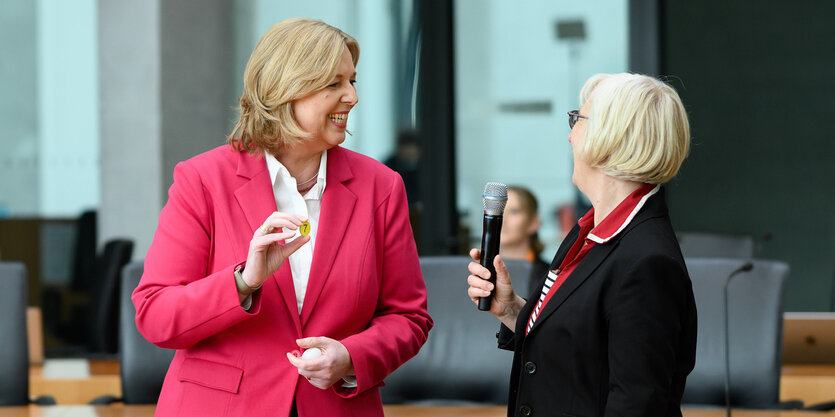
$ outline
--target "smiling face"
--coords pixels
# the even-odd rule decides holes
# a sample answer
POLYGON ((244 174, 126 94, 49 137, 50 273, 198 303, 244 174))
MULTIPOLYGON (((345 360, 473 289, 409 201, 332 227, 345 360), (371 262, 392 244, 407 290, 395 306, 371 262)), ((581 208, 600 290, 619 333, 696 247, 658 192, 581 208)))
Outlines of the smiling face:
POLYGON ((330 84, 318 91, 292 102, 293 113, 296 121, 301 128, 310 135, 309 139, 299 145, 315 152, 326 150, 342 143, 345 139, 348 116, 350 111, 358 101, 355 87, 356 75, 350 51, 344 47, 339 66, 335 75, 330 84))

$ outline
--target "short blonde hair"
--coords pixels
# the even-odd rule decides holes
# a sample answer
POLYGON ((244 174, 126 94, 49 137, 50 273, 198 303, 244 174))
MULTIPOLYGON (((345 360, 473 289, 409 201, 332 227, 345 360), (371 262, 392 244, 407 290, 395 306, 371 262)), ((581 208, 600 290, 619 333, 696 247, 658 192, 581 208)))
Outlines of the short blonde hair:
POLYGON ((617 74, 598 74, 588 79, 580 94, 580 104, 589 103, 586 124, 583 158, 590 166, 599 168, 602 172, 612 177, 645 183, 656 184, 667 182, 675 176, 688 153, 690 144, 689 124, 686 112, 678 94, 672 87, 655 78, 638 74, 621 73, 617 74))
POLYGON ((274 151, 283 145, 291 146, 299 143, 310 136, 297 123, 293 114, 292 102, 325 88, 331 82, 337 71, 345 48, 351 53, 354 67, 359 59, 359 45, 355 39, 338 29, 320 21, 304 18, 291 18, 273 25, 261 38, 251 54, 244 73, 244 90, 240 98, 239 117, 236 125, 228 138, 229 144, 238 151, 247 151, 253 154, 267 151, 274 151))

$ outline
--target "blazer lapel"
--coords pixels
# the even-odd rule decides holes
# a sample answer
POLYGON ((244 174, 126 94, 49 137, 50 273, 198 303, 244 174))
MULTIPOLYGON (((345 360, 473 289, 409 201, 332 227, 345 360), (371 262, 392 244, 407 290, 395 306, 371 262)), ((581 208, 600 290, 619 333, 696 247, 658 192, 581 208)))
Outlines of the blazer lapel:
POLYGON ((344 236, 355 206, 357 197, 344 183, 354 177, 340 147, 335 147, 328 151, 327 181, 325 191, 322 197, 322 202, 313 258, 304 302, 301 315, 302 326, 308 321, 322 291, 344 236))
MULTIPOLYGON (((557 268, 565 257, 570 249, 573 243, 578 237, 580 229, 579 224, 575 225, 563 240, 555 255, 548 270, 553 270, 557 268)), ((528 299, 526 304, 520 312, 516 324, 516 329, 525 329, 530 316, 538 301, 541 291, 541 286, 531 290, 530 299, 528 299)), ((517 346, 523 344, 525 336, 523 331, 515 331, 515 335, 517 346)))
MULTIPOLYGON (((621 238, 632 229, 648 219, 667 214, 665 191, 663 186, 656 195, 652 196, 632 220, 629 225, 610 241, 604 244, 596 244, 589 252, 554 295, 537 318, 528 335, 532 334, 544 320, 563 304, 568 297, 585 281, 591 276, 598 267, 618 245, 621 238)), ((574 238, 567 241, 572 243, 576 240, 577 234, 568 234, 574 238)), ((558 263, 555 258, 555 264, 559 265, 566 253, 562 253, 558 263)), ((525 326, 530 314, 530 309, 525 320, 525 326)), ((575 226, 578 232, 580 227, 575 226)), ((552 263, 552 268, 556 267, 552 263)))
MULTIPOLYGON (((250 179, 235 191, 235 197, 245 216, 250 227, 251 234, 262 225, 265 219, 277 209, 269 172, 263 159, 245 152, 240 152, 237 175, 250 179)), ((276 282, 279 293, 294 320, 297 329, 301 335, 301 328, 295 294, 289 262, 285 262, 269 281, 276 282)), ((246 246, 243 256, 247 257, 248 246, 246 246)))
POLYGON ((597 268, 606 258, 617 245, 618 241, 611 241, 606 244, 598 244, 589 251, 580 263, 552 297, 542 311, 528 334, 532 334, 542 322, 557 309, 561 306, 570 295, 592 275, 597 268))
POLYGON ((253 233, 272 212, 276 211, 276 205, 269 173, 264 159, 240 151, 237 176, 249 179, 235 191, 235 197, 244 214, 253 233))

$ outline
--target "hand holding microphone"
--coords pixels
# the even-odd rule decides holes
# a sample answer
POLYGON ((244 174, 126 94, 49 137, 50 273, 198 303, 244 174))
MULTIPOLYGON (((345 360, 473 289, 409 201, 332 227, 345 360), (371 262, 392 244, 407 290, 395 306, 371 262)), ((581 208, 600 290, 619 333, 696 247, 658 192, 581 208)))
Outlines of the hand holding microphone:
POLYGON ((478 305, 480 300, 486 298, 491 299, 489 312, 495 316, 512 331, 515 327, 515 323, 519 312, 525 304, 525 300, 520 297, 514 292, 509 274, 505 265, 500 255, 494 258, 495 275, 489 275, 489 271, 480 264, 481 260, 479 250, 474 248, 470 250, 470 255, 474 261, 469 264, 468 269, 470 273, 468 280, 469 287, 468 294, 473 302, 478 305), (495 284, 491 283, 489 277, 494 276, 495 284))
POLYGON ((468 278, 469 289, 468 294, 474 303, 478 305, 479 310, 488 311, 497 317, 504 325, 513 331, 520 310, 524 307, 526 301, 514 292, 509 274, 502 258, 498 255, 502 217, 507 198, 507 188, 504 184, 494 183, 489 183, 485 186, 484 195, 484 230, 482 241, 481 250, 473 249, 469 253, 473 260, 468 267, 470 274, 468 278))

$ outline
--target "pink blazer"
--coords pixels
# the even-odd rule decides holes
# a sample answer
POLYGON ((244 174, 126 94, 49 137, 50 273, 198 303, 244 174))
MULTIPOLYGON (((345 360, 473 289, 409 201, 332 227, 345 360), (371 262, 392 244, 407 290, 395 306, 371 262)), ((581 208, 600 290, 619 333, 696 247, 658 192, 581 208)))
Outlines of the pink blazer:
POLYGON ((371 158, 337 147, 328 151, 327 183, 323 198, 314 256, 302 312, 298 313, 290 267, 287 261, 254 295, 250 311, 241 309, 233 275, 233 267, 246 259, 251 235, 276 207, 265 159, 222 146, 176 165, 168 202, 161 212, 158 227, 145 261, 145 273, 132 296, 139 330, 152 344, 177 350, 167 373, 156 410, 159 416, 288 416, 294 397, 300 416, 383 416, 379 390, 385 377, 418 352, 433 325, 427 311, 427 297, 408 216, 405 188, 399 175, 371 158), (286 359, 285 352, 298 351, 295 338, 325 336, 341 341, 349 350, 356 372, 358 387, 350 390, 336 386, 323 391, 309 384, 286 359))

